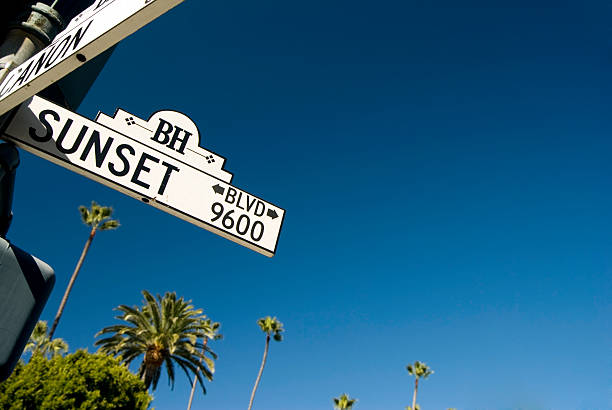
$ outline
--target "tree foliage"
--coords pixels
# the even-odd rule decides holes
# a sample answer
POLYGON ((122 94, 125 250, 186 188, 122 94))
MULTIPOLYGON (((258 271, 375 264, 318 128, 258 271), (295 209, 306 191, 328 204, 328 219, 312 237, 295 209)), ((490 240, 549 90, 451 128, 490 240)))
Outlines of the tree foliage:
POLYGON ((100 206, 93 200, 90 209, 84 206, 80 206, 79 209, 83 223, 91 228, 98 230, 104 230, 117 229, 120 225, 118 221, 111 219, 113 211, 113 207, 100 206))
POLYGON ((282 334, 280 334, 284 331, 283 324, 274 317, 267 316, 259 319, 257 323, 263 332, 267 334, 268 338, 272 334, 275 341, 282 342, 282 334))
POLYGON ((408 373, 418 379, 422 378, 425 379, 429 376, 434 373, 432 369, 423 362, 415 361, 414 364, 410 364, 406 366, 408 373))
POLYGON ((406 368, 409 374, 415 377, 415 384, 413 396, 412 406, 406 407, 406 410, 420 410, 419 406, 416 403, 419 381, 421 378, 425 379, 429 376, 434 373, 432 369, 423 362, 415 361, 414 364, 410 364, 406 366, 406 368))
POLYGON ((117 220, 110 219, 114 210, 111 207, 101 206, 92 200, 91 208, 89 209, 84 206, 79 207, 81 218, 84 224, 91 228, 89 236, 85 244, 77 264, 65 291, 49 333, 49 339, 53 339, 56 330, 62 315, 69 296, 94 238, 98 230, 102 231, 116 229, 121 225, 117 220))
POLYGON ((93 354, 80 350, 64 357, 58 355, 49 360, 40 355, 34 355, 28 364, 19 363, 10 378, 0 384, 0 409, 8 410, 27 409, 38 409, 42 410, 79 408, 86 409, 133 409, 142 410, 147 409, 152 399, 142 381, 114 358, 101 354, 93 354))
POLYGON ((334 405, 334 409, 339 410, 348 410, 352 409, 352 408, 357 401, 357 399, 351 399, 347 394, 343 394, 339 397, 333 399, 334 405))
MULTIPOLYGON (((210 319, 206 319, 205 322, 207 328, 208 328, 206 337, 203 340, 204 346, 208 346, 208 340, 219 340, 223 339, 223 334, 219 333, 220 323, 214 322, 210 319)), ((190 410, 192 404, 197 382, 197 378, 193 378, 192 387, 188 403, 187 410, 190 410)), ((206 354, 206 350, 201 353, 206 354)))
POLYGON ((282 341, 283 324, 275 317, 267 316, 258 320, 257 323, 260 328, 266 335, 264 352, 261 365, 251 395, 248 407, 248 410, 252 409, 254 398, 266 363, 271 335, 273 335, 274 340, 278 342, 282 341))
POLYGON ((191 302, 177 297, 175 293, 166 292, 163 298, 158 294, 156 298, 144 289, 145 304, 141 307, 121 305, 115 309, 122 313, 115 317, 125 323, 104 328, 95 337, 108 336, 94 342, 103 353, 120 356, 122 361, 128 365, 136 358, 144 356, 137 374, 143 379, 147 388, 151 386, 155 390, 161 374, 162 365, 165 365, 169 382, 173 388, 175 377, 175 364, 184 371, 191 383, 191 374, 195 375, 201 386, 204 393, 206 392, 201 374, 212 382, 215 362, 204 354, 207 353, 216 360, 216 354, 206 345, 198 340, 207 338, 215 332, 212 326, 217 326, 204 315, 201 309, 195 309, 191 302))
POLYGON ((38 321, 25 347, 25 352, 31 352, 32 355, 41 354, 47 358, 65 354, 68 350, 68 344, 61 338, 50 339, 47 333, 48 327, 46 321, 38 321))

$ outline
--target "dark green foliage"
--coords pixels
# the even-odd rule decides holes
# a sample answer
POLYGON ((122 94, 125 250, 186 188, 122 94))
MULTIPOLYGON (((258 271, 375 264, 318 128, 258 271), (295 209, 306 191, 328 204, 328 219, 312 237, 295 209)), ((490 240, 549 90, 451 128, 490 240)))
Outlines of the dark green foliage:
POLYGON ((81 350, 65 357, 57 356, 50 360, 46 359, 40 355, 35 355, 28 364, 19 363, 10 378, 0 385, 0 410, 33 409, 48 410, 55 409, 135 409, 142 410, 147 409, 152 398, 147 392, 143 382, 115 359, 102 354, 93 354, 81 350))
POLYGON ((81 214, 82 221, 88 226, 101 230, 117 229, 120 225, 118 221, 110 219, 113 212, 113 208, 99 205, 93 200, 90 210, 83 206, 78 207, 81 214))
POLYGON ((128 365, 137 358, 144 356, 137 374, 143 379, 147 388, 151 386, 155 391, 164 363, 167 371, 169 384, 173 387, 175 378, 175 364, 184 371, 191 384, 191 373, 198 380, 204 393, 206 393, 202 375, 212 382, 214 369, 214 360, 205 356, 206 352, 216 360, 216 355, 206 344, 197 340, 211 337, 219 326, 204 315, 201 309, 195 309, 191 302, 177 297, 175 292, 168 292, 162 297, 158 294, 156 298, 144 289, 145 304, 141 307, 121 305, 115 309, 123 313, 115 317, 125 323, 104 328, 96 336, 108 336, 94 342, 96 346, 100 346, 100 351, 107 354, 120 357, 123 363, 128 365))
POLYGON ((263 332, 265 332, 269 337, 273 332, 273 339, 278 342, 282 341, 282 334, 280 334, 284 331, 283 324, 274 317, 268 316, 264 318, 260 318, 257 322, 263 332))
POLYGON ((334 409, 341 410, 351 410, 354 405, 357 401, 357 399, 352 399, 346 394, 342 394, 339 398, 335 398, 333 399, 334 405, 334 409))
POLYGON ((32 355, 41 354, 48 358, 65 354, 68 350, 68 345, 62 338, 54 338, 52 341, 47 334, 47 322, 45 321, 39 320, 34 329, 25 347, 24 352, 31 352, 32 355))
POLYGON ((407 371, 408 369, 409 374, 414 376, 418 379, 422 377, 425 379, 429 376, 434 373, 432 369, 423 362, 415 361, 414 364, 410 364, 406 366, 407 371))

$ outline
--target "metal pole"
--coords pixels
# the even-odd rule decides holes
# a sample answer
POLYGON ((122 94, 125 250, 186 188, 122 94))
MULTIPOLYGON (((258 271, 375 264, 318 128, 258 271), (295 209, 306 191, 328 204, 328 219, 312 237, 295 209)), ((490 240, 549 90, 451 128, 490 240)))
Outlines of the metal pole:
POLYGON ((21 16, 20 21, 11 23, 8 28, 8 32, 4 41, 0 48, 0 82, 3 81, 9 72, 35 54, 51 42, 63 27, 63 22, 61 17, 58 12, 48 5, 39 2, 29 7, 29 12, 21 16))
MULTIPOLYGON (((16 21, 9 24, 7 28, 8 30, 3 42, 0 46, 0 83, 5 79, 9 72, 27 60, 50 43, 64 26, 63 20, 57 11, 45 4, 39 2, 29 6, 28 10, 21 14, 16 21)), ((9 115, 5 114, 0 117, 0 132, 4 129, 5 123, 9 115)))
POLYGON ((14 187, 16 171, 20 161, 18 151, 12 143, 0 144, 0 237, 5 238, 10 226, 12 219, 12 207, 14 187))

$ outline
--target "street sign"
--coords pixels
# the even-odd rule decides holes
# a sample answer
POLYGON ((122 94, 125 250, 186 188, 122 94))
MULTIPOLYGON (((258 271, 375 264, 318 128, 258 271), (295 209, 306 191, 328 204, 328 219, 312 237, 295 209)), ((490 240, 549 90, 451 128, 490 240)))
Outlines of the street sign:
POLYGON ((174 111, 158 111, 146 121, 120 109, 111 117, 99 112, 95 122, 35 95, 20 106, 4 132, 3 138, 32 153, 126 194, 265 255, 274 256, 285 212, 278 207, 231 185, 232 174, 223 169, 224 158, 200 146, 200 135, 196 124, 184 114, 174 111))
POLYGON ((91 6, 72 19, 65 29, 57 35, 53 42, 12 71, 0 85, 0 116, 60 79, 83 64, 182 2, 184 0, 96 0, 91 6))

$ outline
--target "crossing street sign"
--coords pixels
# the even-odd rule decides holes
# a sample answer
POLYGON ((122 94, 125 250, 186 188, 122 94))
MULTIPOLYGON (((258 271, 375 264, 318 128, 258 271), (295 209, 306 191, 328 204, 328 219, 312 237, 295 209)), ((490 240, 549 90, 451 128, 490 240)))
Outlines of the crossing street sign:
POLYGON ((182 2, 184 0, 96 0, 91 6, 72 19, 65 29, 46 47, 12 71, 0 85, 0 116, 60 79, 83 64, 182 2))
POLYGON ((200 146, 200 136, 198 128, 190 118, 176 111, 158 111, 146 121, 119 108, 112 117, 99 113, 95 122, 37 96, 33 96, 16 110, 4 133, 3 138, 30 152, 203 228, 270 257, 274 255, 286 211, 277 206, 231 185, 232 174, 223 169, 224 158, 200 146))

